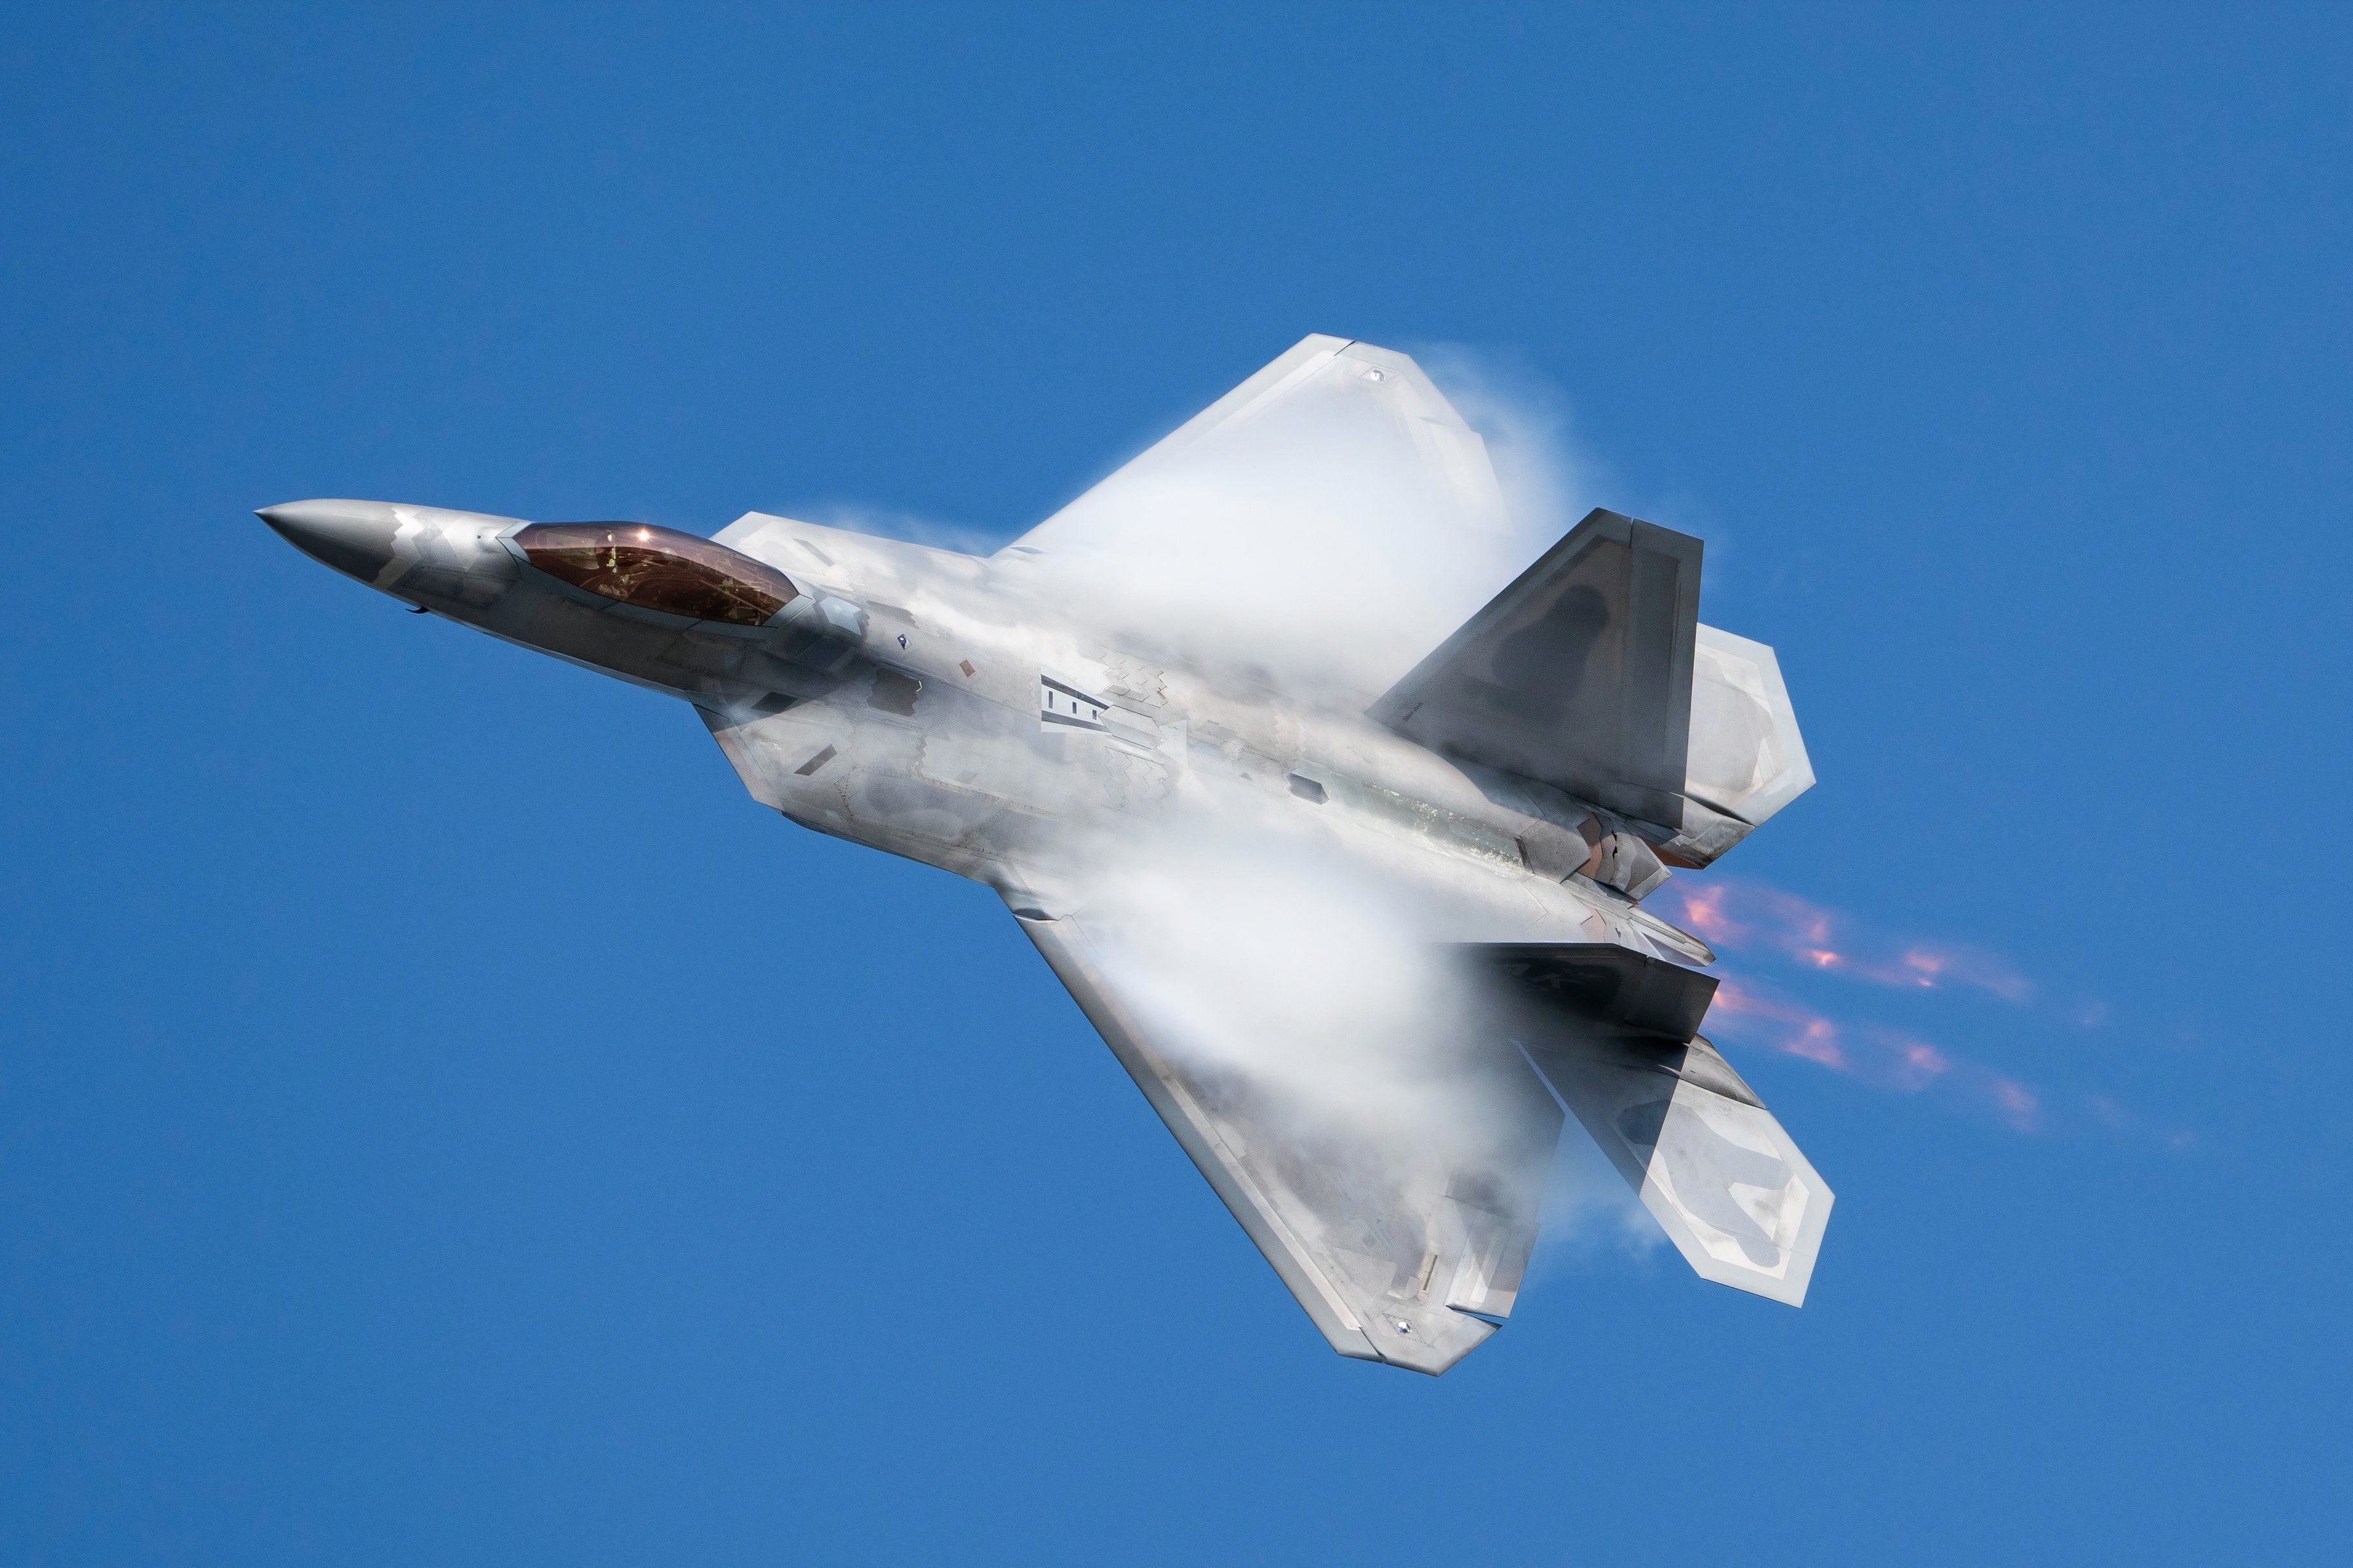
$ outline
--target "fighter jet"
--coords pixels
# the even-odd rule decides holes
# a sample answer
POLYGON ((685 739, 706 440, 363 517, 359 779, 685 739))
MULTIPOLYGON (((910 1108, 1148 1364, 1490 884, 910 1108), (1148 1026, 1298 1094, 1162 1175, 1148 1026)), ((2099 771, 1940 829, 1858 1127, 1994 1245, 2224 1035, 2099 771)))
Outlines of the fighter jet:
POLYGON ((1700 1277, 1796 1306, 1806 1296, 1833 1194, 1701 1028, 1717 985, 1707 944, 1643 907, 1676 869, 1705 868, 1814 782, 1773 649, 1700 624, 1701 540, 1610 510, 1594 510, 1511 581, 1459 582, 1514 524, 1487 445, 1411 358, 1358 342, 1313 335, 1008 546, 980 556, 752 511, 709 539, 632 521, 536 521, 396 502, 321 500, 270 506, 258 515, 301 551, 410 606, 686 701, 757 802, 799 826, 938 867, 991 888, 1316 1328, 1341 1355, 1438 1374, 1492 1335, 1514 1309, 1563 1126, 1574 1116, 1700 1277))

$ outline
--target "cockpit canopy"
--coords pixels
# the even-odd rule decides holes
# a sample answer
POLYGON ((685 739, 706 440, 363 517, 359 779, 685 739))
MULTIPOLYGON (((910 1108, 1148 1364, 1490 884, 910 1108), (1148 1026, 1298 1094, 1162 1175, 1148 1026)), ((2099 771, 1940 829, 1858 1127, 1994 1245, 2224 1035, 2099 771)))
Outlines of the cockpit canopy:
POLYGON ((586 591, 643 608, 694 619, 760 626, 798 594, 786 575, 722 544, 676 531, 633 522, 593 521, 531 524, 512 536, 534 567, 586 591))

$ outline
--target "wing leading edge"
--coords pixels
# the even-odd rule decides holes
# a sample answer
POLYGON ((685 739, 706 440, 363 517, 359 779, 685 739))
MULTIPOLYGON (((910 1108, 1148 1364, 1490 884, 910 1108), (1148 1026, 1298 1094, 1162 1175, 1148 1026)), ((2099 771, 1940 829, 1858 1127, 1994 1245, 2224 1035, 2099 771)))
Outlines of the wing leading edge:
MULTIPOLYGON (((1257 475, 1293 500, 1319 497, 1353 507, 1403 491, 1413 500, 1428 545, 1442 548, 1447 529, 1466 514, 1500 518, 1504 501, 1484 443, 1409 355, 1326 334, 1312 334, 997 553, 999 558, 1082 552, 1126 553, 1155 545, 1171 521, 1152 500, 1155 487, 1232 460, 1236 442, 1263 430, 1279 450, 1257 475)), ((1203 548, 1225 551, 1253 542, 1220 533, 1216 517, 1188 516, 1183 532, 1203 536, 1203 548)), ((1324 522, 1313 505, 1295 508, 1286 521, 1323 536, 1324 522)), ((1266 519, 1252 518, 1250 530, 1262 531, 1266 519)))

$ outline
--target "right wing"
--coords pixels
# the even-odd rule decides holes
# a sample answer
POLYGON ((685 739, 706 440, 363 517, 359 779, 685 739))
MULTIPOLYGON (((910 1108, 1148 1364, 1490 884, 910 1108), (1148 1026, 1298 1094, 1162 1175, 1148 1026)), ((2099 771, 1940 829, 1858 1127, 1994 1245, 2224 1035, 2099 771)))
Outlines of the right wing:
MULTIPOLYGON (((1487 1338, 1511 1310, 1533 1246, 1546 1174, 1564 1118, 1524 1058, 1500 1036, 1448 1040, 1442 1067, 1408 1118, 1370 1121, 1350 1100, 1355 1085, 1345 1076, 1326 1079, 1320 1094, 1245 1066, 1249 1052, 1207 1054, 1172 1026, 1152 984, 1140 984, 1135 963, 1155 956, 1118 950, 1072 916, 1050 921, 1022 912, 1020 923, 1174 1135, 1321 1331, 1341 1354, 1438 1374, 1487 1338)), ((1247 1044, 1280 1051, 1280 1009, 1267 1011, 1268 1037, 1247 1044)), ((1167 980, 1188 985, 1196 977, 1169 973, 1167 980)))

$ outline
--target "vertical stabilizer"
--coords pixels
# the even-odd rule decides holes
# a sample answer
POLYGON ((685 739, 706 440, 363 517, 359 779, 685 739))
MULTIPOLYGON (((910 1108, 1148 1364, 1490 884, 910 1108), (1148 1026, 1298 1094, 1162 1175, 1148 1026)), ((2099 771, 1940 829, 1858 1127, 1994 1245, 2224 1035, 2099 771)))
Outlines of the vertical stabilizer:
POLYGON ((1597 509, 1368 710, 1377 721, 1436 751, 1537 780, 1623 816, 1679 830, 1683 818, 1702 559, 1700 540, 1614 512, 1597 509))

